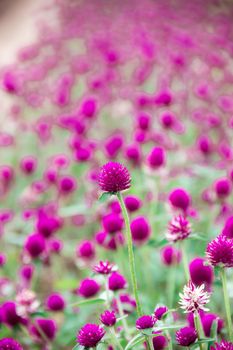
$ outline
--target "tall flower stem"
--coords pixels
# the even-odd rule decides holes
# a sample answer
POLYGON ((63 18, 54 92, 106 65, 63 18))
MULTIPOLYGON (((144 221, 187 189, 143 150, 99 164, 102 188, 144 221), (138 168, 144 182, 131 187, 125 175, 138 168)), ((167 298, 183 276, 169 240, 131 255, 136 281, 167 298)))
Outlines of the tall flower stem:
MULTIPOLYGON (((194 316, 194 322, 198 337, 199 341, 202 338, 204 338, 204 334, 200 318, 198 311, 195 311, 194 316)), ((200 350, 205 350, 205 346, 204 343, 201 343, 200 346, 200 350)))
POLYGON ((117 347, 121 350, 123 350, 123 348, 120 343, 119 339, 117 337, 114 327, 109 327, 109 331, 111 335, 112 340, 113 342, 116 346, 117 347))
POLYGON ((133 248, 132 236, 131 234, 130 223, 128 214, 123 198, 120 192, 118 192, 117 195, 122 211, 123 217, 124 217, 126 232, 127 240, 128 252, 128 256, 130 269, 131 279, 133 290, 134 295, 136 302, 137 308, 137 312, 138 316, 141 316, 142 314, 141 306, 138 294, 137 280, 136 275, 135 262, 133 248))
POLYGON ((184 270, 186 280, 189 281, 190 278, 189 277, 188 259, 187 256, 185 244, 185 241, 183 241, 181 245, 182 257, 182 259, 184 270))
POLYGON ((231 309, 230 304, 229 297, 227 289, 226 274, 226 272, 224 268, 221 268, 221 277, 223 290, 224 300, 226 313, 228 332, 230 341, 233 342, 233 333, 231 315, 231 309))
POLYGON ((121 296, 117 296, 116 299, 117 306, 118 308, 119 314, 122 319, 123 328, 126 336, 127 340, 130 340, 130 330, 129 330, 127 321, 124 317, 124 313, 121 302, 120 297, 121 296))

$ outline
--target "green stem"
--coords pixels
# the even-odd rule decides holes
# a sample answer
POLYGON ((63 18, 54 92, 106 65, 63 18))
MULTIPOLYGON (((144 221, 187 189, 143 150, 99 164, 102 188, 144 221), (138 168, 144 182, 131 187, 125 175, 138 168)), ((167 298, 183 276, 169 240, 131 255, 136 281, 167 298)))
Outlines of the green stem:
POLYGON ((173 306, 174 296, 175 292, 176 280, 176 266, 170 266, 169 268, 170 270, 168 274, 167 286, 168 294, 168 302, 169 308, 172 308, 173 306))
POLYGON ((121 350, 123 350, 123 348, 120 343, 119 339, 117 337, 114 327, 109 327, 109 331, 112 337, 112 340, 115 345, 121 350))
POLYGON ((182 256, 182 260, 184 269, 185 277, 187 281, 188 282, 190 278, 189 275, 188 260, 185 247, 185 241, 183 241, 181 245, 182 256))
POLYGON ((109 278, 105 277, 105 283, 106 297, 106 304, 108 308, 109 308, 111 304, 110 299, 109 289, 108 284, 108 279, 109 278))
POLYGON ((117 306, 119 311, 120 318, 122 318, 122 322, 126 337, 129 341, 130 338, 130 332, 128 326, 127 320, 124 318, 124 314, 122 306, 120 299, 120 297, 116 297, 117 306))
MULTIPOLYGON (((200 318, 199 313, 196 311, 195 310, 194 317, 194 322, 198 337, 198 341, 199 340, 202 338, 204 338, 204 334, 200 318)), ((200 346, 200 350, 205 350, 205 347, 203 343, 201 343, 200 346)))
POLYGON ((152 337, 148 336, 146 337, 147 339, 148 350, 154 350, 153 340, 152 337))
POLYGON ((170 334, 168 330, 167 329, 166 334, 168 341, 168 348, 169 350, 173 350, 172 340, 170 334))
POLYGON ((138 316, 141 316, 142 314, 141 306, 138 294, 137 282, 135 264, 134 254, 133 249, 133 245, 129 218, 126 207, 124 201, 120 192, 118 192, 117 195, 118 199, 120 203, 125 223, 127 240, 128 250, 128 254, 130 270, 132 285, 137 307, 137 312, 138 316))
POLYGON ((223 291, 225 307, 227 322, 229 338, 232 343, 233 341, 233 333, 231 315, 231 309, 230 304, 229 297, 227 289, 226 274, 226 272, 224 268, 221 268, 221 276, 223 291))

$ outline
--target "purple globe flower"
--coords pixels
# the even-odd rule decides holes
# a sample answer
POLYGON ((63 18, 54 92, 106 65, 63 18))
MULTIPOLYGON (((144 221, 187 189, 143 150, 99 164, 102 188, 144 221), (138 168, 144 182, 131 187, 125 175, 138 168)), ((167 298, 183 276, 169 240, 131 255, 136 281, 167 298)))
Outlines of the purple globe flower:
POLYGON ((131 179, 130 174, 127 168, 123 165, 119 163, 115 162, 109 162, 102 166, 101 170, 100 171, 98 181, 99 179, 99 185, 102 191, 113 193, 116 193, 127 189, 130 188, 131 179))
POLYGON ((43 340, 43 336, 42 336, 41 332, 43 332, 47 339, 52 340, 55 338, 57 329, 57 326, 54 320, 52 319, 39 318, 35 320, 35 321, 37 325, 38 326, 32 325, 30 329, 30 333, 34 336, 36 340, 43 340), (42 330, 41 331, 40 333, 38 329, 42 330))
MULTIPOLYGON (((153 337, 152 342, 153 340, 153 346, 154 350, 162 350, 166 348, 168 343, 168 341, 166 337, 162 335, 155 335, 157 336, 153 337)), ((152 332, 155 334, 161 334, 158 332, 152 332)))
POLYGON ((190 196, 185 190, 181 188, 177 188, 171 192, 169 196, 169 200, 174 207, 181 209, 185 212, 188 208, 191 202, 191 200, 190 196))
POLYGON ((110 327, 115 325, 116 321, 116 316, 114 311, 106 310, 105 312, 104 310, 104 314, 103 312, 100 317, 100 321, 106 326, 110 327))
POLYGON ((223 198, 228 196, 230 194, 232 187, 231 189, 231 184, 229 179, 225 178, 222 178, 217 180, 214 185, 216 194, 219 198, 223 198))
POLYGON ((124 289, 126 286, 127 281, 126 280, 123 275, 122 275, 117 272, 113 272, 110 276, 108 280, 108 285, 110 290, 114 291, 122 289, 124 289))
POLYGON ((165 306, 161 306, 161 307, 156 308, 154 312, 154 315, 156 319, 161 320, 163 316, 168 310, 169 309, 165 306))
POLYGON ((141 201, 138 197, 131 195, 127 196, 126 196, 124 200, 126 207, 127 208, 129 212, 134 212, 138 210, 141 206, 142 205, 141 201))
POLYGON ((213 349, 211 350, 233 350, 233 343, 229 342, 225 340, 223 340, 219 343, 215 343, 215 346, 211 348, 213 349))
POLYGON ((205 263, 205 259, 201 258, 196 258, 192 260, 189 265, 190 276, 192 281, 195 285, 202 285, 203 283, 207 286, 210 286, 212 283, 214 278, 214 274, 213 269, 211 266, 206 266, 205 263))
POLYGON ((212 266, 232 267, 233 267, 233 240, 229 239, 222 235, 220 235, 215 239, 210 242, 207 246, 206 253, 207 259, 212 266))
POLYGON ((180 240, 183 240, 189 236, 191 232, 191 225, 189 221, 182 215, 177 215, 179 216, 176 216, 169 222, 168 227, 168 231, 166 235, 166 237, 169 241, 174 242, 176 242, 180 240))
POLYGON ((144 315, 140 317, 136 320, 136 328, 139 330, 141 330, 149 328, 153 328, 154 324, 155 324, 156 320, 154 315, 144 315))
POLYGON ((102 219, 102 224, 105 231, 109 233, 115 233, 123 228, 124 221, 123 220, 119 215, 114 213, 112 213, 105 215, 102 219))
POLYGON ((48 310, 55 311, 62 311, 65 307, 65 301, 63 297, 63 296, 58 293, 54 293, 50 295, 49 296, 46 301, 46 305, 48 309, 48 310))
POLYGON ((218 315, 209 313, 206 313, 201 315, 201 320, 204 332, 206 337, 210 337, 211 332, 211 328, 214 321, 216 320, 217 322, 217 332, 219 333, 223 327, 224 325, 224 321, 221 319, 220 319, 218 315))
POLYGON ((0 350, 23 350, 22 346, 15 340, 12 338, 4 338, 0 340, 0 350))
POLYGON ((95 255, 95 247, 91 240, 85 240, 81 242, 80 242, 76 249, 76 255, 81 258, 89 260, 93 259, 95 255))
POLYGON ((150 168, 155 169, 156 169, 164 165, 165 163, 165 152, 163 148, 159 147, 154 147, 151 151, 149 155, 147 160, 150 167, 150 168))
POLYGON ((181 260, 182 256, 181 251, 177 249, 173 246, 169 246, 171 245, 164 247, 161 251, 161 257, 164 264, 168 266, 179 264, 181 260))
POLYGON ((105 330, 100 326, 96 324, 86 324, 80 329, 77 335, 77 341, 78 343, 86 348, 89 348, 96 347, 96 346, 101 340, 104 336, 105 334, 105 330))
POLYGON ((146 241, 149 237, 151 232, 151 229, 148 222, 146 218, 142 216, 140 216, 133 219, 130 226, 132 234, 133 241, 136 243, 142 243, 146 241))
POLYGON ((100 285, 93 279, 87 278, 80 282, 80 287, 79 285, 78 293, 85 298, 88 298, 93 296, 97 294, 100 289, 100 285))
POLYGON ((176 332, 176 338, 177 342, 179 345, 188 347, 189 346, 195 342, 197 338, 197 333, 195 329, 196 328, 190 327, 186 327, 182 328, 176 332))
POLYGON ((103 262, 104 261, 100 261, 97 265, 94 266, 94 270, 95 272, 100 274, 107 275, 111 273, 113 271, 114 265, 107 261, 103 262))
POLYGON ((28 236, 25 243, 25 248, 26 250, 32 258, 36 258, 40 256, 44 251, 46 246, 44 237, 40 234, 35 233, 28 236))
POLYGON ((17 314, 16 309, 16 303, 12 301, 5 301, 1 306, 1 314, 2 322, 7 325, 11 327, 13 327, 20 323, 22 323, 23 319, 17 314))
POLYGON ((231 238, 232 240, 233 236, 233 216, 232 216, 230 217, 229 217, 225 223, 222 233, 222 235, 226 236, 227 238, 231 238))

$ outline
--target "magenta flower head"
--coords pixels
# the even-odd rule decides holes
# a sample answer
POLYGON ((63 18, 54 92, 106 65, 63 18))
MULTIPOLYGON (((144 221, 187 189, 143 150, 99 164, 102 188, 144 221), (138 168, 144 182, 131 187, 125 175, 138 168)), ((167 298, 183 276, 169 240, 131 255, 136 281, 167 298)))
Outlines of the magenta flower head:
POLYGON ((83 101, 81 108, 81 113, 87 118, 91 118, 95 115, 97 107, 97 103, 95 99, 94 98, 90 98, 83 101))
POLYGON ((105 334, 105 330, 100 326, 96 324, 86 324, 80 329, 77 335, 77 341, 80 345, 85 347, 86 348, 94 348, 101 340, 104 336, 105 334))
POLYGON ((161 147, 154 147, 149 154, 147 160, 149 165, 151 169, 156 169, 164 165, 165 163, 165 152, 163 148, 161 147))
POLYGON ((144 315, 140 317, 136 320, 136 328, 139 330, 141 330, 149 328, 153 328, 153 327, 155 324, 156 320, 154 315, 144 315))
POLYGON ((157 320, 161 320, 163 316, 168 310, 169 309, 165 306, 161 306, 157 308, 156 308, 154 312, 154 315, 157 320))
POLYGON ((184 287, 183 292, 183 294, 179 293, 180 298, 180 302, 179 303, 181 308, 185 310, 186 313, 198 311, 199 310, 208 311, 208 309, 204 306, 209 302, 210 298, 210 294, 203 288, 205 288, 204 284, 196 287, 190 280, 184 287))
POLYGON ((2 322, 7 325, 11 327, 13 327, 22 322, 22 318, 17 314, 16 307, 16 303, 12 301, 5 301, 1 306, 1 312, 2 322))
POLYGON ((100 320, 105 326, 110 327, 114 326, 116 322, 116 316, 114 311, 107 310, 103 312, 100 317, 100 320))
POLYGON ((31 174, 36 170, 37 162, 36 158, 32 156, 25 156, 21 161, 20 166, 22 171, 26 174, 31 174))
POLYGON ((108 285, 110 290, 115 291, 122 289, 124 289, 126 286, 127 282, 123 275, 122 275, 117 272, 113 272, 109 277, 108 281, 108 285))
POLYGON ((145 242, 149 238, 151 231, 150 225, 149 224, 146 218, 142 216, 141 216, 134 218, 131 222, 130 226, 133 240, 136 243, 141 243, 145 242))
POLYGON ((178 208, 186 212, 191 202, 191 200, 190 196, 185 190, 181 188, 176 188, 178 189, 174 189, 169 195, 169 200, 171 203, 173 207, 178 208))
POLYGON ((102 166, 101 170, 100 171, 98 179, 99 181, 99 185, 102 191, 113 193, 116 193, 127 189, 130 188, 131 180, 130 174, 127 168, 123 165, 119 163, 115 162, 109 162, 102 166))
POLYGON ((114 265, 107 261, 103 262, 104 261, 100 261, 97 265, 94 266, 94 271, 99 274, 107 275, 111 273, 113 271, 114 267, 114 265))
POLYGON ((221 319, 220 319, 218 315, 209 313, 204 313, 206 314, 201 315, 201 320, 204 332, 206 337, 210 337, 211 333, 211 331, 212 325, 214 321, 217 321, 217 331, 219 334, 224 325, 224 321, 221 319))
POLYGON ((55 338, 57 330, 57 326, 54 320, 53 319, 39 318, 35 320, 35 321, 37 325, 32 325, 30 329, 30 333, 34 336, 36 340, 44 340, 41 334, 41 332, 39 332, 39 328, 42 331, 48 340, 52 341, 55 338))
POLYGON ((137 165, 140 163, 141 157, 142 157, 140 148, 138 144, 134 144, 127 146, 127 147, 125 151, 125 156, 132 164, 137 165))
POLYGON ((44 251, 46 246, 44 237, 40 234, 35 233, 28 236, 25 243, 25 248, 26 250, 32 258, 36 258, 40 256, 44 251))
POLYGON ((54 293, 50 295, 49 295, 46 301, 46 305, 48 310, 53 311, 60 311, 64 310, 65 306, 65 301, 62 295, 58 293, 54 293))
POLYGON ((230 194, 231 190, 231 185, 230 180, 226 178, 221 178, 223 179, 219 179, 215 182, 214 186, 216 194, 219 197, 217 198, 222 198, 226 197, 230 194))
POLYGON ((138 197, 131 195, 127 196, 126 196, 124 200, 126 207, 129 212, 134 212, 138 210, 141 206, 142 204, 141 200, 138 197))
POLYGON ((206 256, 209 263, 213 266, 219 266, 228 268, 229 267, 233 267, 233 240, 229 239, 228 239, 224 236, 220 235, 209 243, 208 243, 206 251, 206 256))
POLYGON ((179 329, 176 333, 176 337, 177 343, 181 346, 188 347, 196 341, 197 337, 197 333, 195 329, 196 328, 190 327, 186 327, 179 329))
POLYGON ((225 223, 224 227, 222 231, 222 235, 226 236, 228 238, 233 239, 233 216, 229 217, 225 223))
POLYGON ((67 195, 71 193, 76 190, 77 186, 77 183, 75 178, 71 176, 65 175, 67 176, 63 176, 59 181, 59 185, 58 183, 60 193, 64 194, 62 195, 67 195))
POLYGON ((76 251, 76 255, 81 258, 84 259, 88 259, 86 260, 93 259, 95 256, 95 247, 91 240, 84 240, 77 246, 76 251))
POLYGON ((215 346, 211 348, 213 349, 211 350, 233 350, 233 343, 229 342, 225 340, 223 340, 219 343, 215 343, 215 346))
MULTIPOLYGON (((166 337, 162 335, 158 335, 154 337, 153 336, 152 343, 153 341, 153 346, 154 350, 162 350, 166 348, 168 343, 168 341, 166 337)), ((154 334, 159 333, 157 332, 153 332, 154 334)))
POLYGON ((5 254, 4 253, 0 253, 0 267, 4 266, 6 262, 7 259, 5 254))
POLYGON ((119 215, 114 213, 112 213, 105 215, 102 219, 102 224, 105 231, 109 233, 115 233, 123 228, 124 221, 123 220, 119 215))
POLYGON ((191 232, 191 225, 187 218, 186 219, 183 215, 179 215, 177 216, 176 216, 169 222, 168 227, 168 231, 166 235, 166 238, 171 242, 176 242, 180 240, 183 240, 189 236, 191 232))
POLYGON ((33 276, 34 270, 34 266, 29 264, 30 265, 26 265, 22 267, 20 271, 20 276, 21 274, 22 279, 27 281, 30 282, 33 276))
POLYGON ((80 287, 79 285, 78 293, 85 298, 89 298, 95 295, 99 292, 100 288, 100 286, 94 279, 86 278, 80 282, 80 287))
POLYGON ((179 264, 181 260, 182 256, 181 251, 174 247, 175 246, 168 246, 164 247, 161 251, 161 258, 164 264, 168 266, 179 264))
POLYGON ((205 265, 205 259, 201 258, 196 258, 192 260, 189 265, 190 276, 192 281, 195 285, 200 285, 205 284, 207 288, 208 287, 212 284, 214 277, 213 267, 205 265))
POLYGON ((4 338, 0 340, 0 350, 23 350, 22 346, 15 340, 12 338, 4 338))

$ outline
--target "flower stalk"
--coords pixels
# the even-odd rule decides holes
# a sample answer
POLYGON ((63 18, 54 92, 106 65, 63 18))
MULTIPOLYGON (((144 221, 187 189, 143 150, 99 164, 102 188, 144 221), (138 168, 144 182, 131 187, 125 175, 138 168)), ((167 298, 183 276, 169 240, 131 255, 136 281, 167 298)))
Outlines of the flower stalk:
POLYGON ((233 342, 233 333, 232 324, 231 313, 231 309, 230 304, 229 297, 227 289, 227 285, 226 274, 225 268, 222 267, 220 272, 221 276, 222 285, 224 298, 225 308, 227 321, 227 325, 229 337, 230 341, 233 342))

